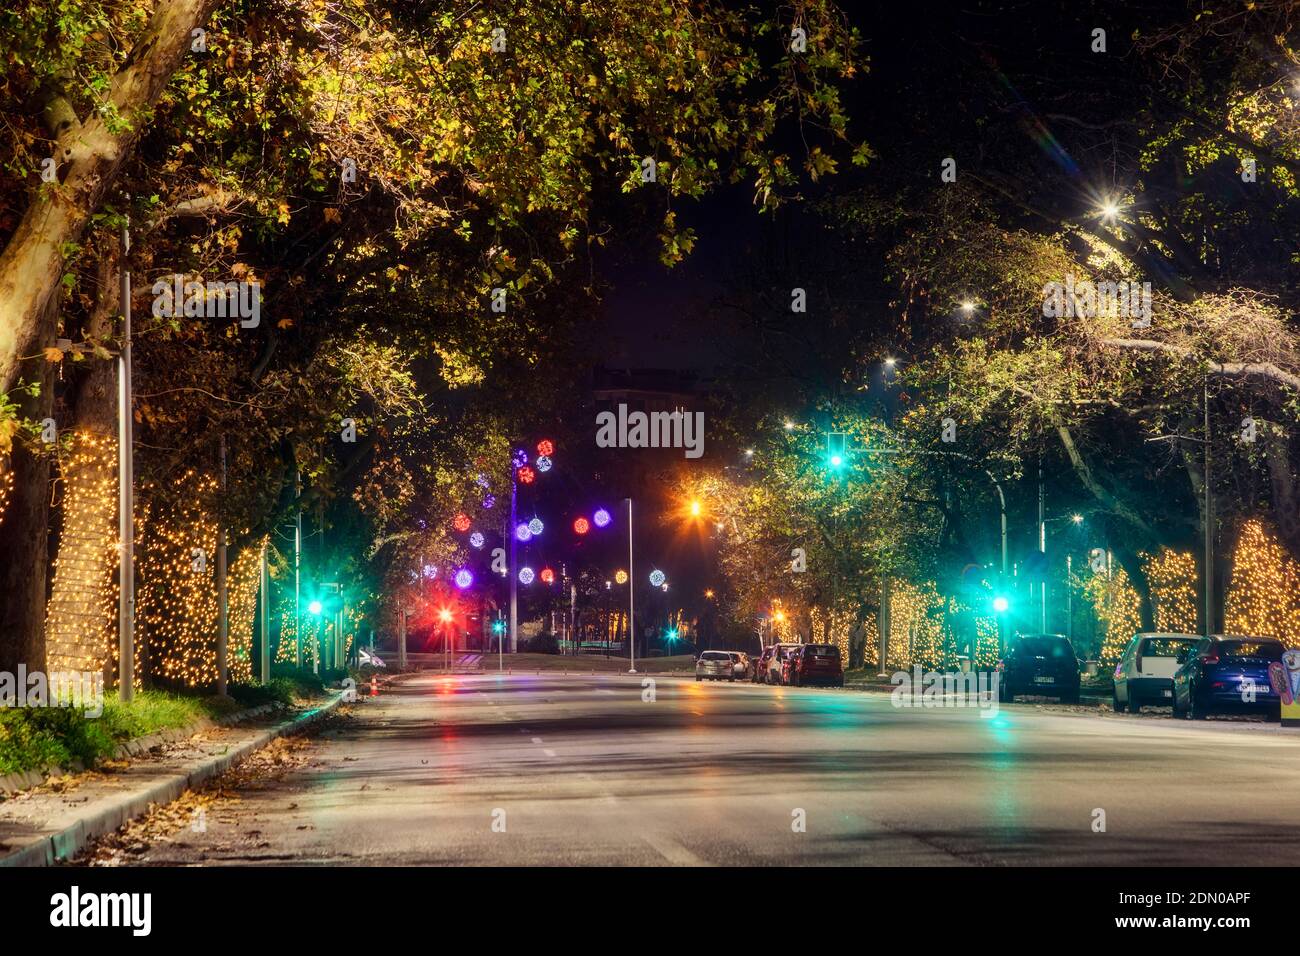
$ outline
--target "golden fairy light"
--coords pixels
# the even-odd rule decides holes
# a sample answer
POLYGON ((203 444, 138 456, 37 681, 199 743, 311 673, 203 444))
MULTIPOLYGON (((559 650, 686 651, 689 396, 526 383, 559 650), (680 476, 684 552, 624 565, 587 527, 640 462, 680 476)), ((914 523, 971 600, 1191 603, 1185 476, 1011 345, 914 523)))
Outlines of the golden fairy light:
POLYGON ((14 477, 9 457, 0 455, 0 522, 3 522, 8 505, 12 497, 12 492, 14 484, 14 477))
POLYGON ((117 620, 117 572, 120 556, 116 531, 117 499, 116 444, 111 438, 80 429, 71 436, 68 455, 59 459, 62 511, 57 556, 52 562, 53 578, 46 614, 47 664, 52 671, 101 671, 105 666, 110 644, 116 644, 117 620))
POLYGON ((1225 606, 1225 629, 1230 633, 1277 637, 1292 646, 1300 646, 1300 563, 1288 554, 1273 532, 1258 520, 1249 520, 1243 526, 1234 559, 1230 586, 1225 606))

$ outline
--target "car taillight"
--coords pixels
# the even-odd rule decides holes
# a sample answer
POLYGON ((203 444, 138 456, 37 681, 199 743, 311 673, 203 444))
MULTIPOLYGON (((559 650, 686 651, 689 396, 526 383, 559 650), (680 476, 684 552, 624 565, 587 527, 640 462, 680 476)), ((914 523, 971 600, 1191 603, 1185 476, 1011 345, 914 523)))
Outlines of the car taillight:
POLYGON ((1202 654, 1201 659, 1202 663, 1207 664, 1216 664, 1220 663, 1220 659, 1217 653, 1213 653, 1211 654, 1202 654))

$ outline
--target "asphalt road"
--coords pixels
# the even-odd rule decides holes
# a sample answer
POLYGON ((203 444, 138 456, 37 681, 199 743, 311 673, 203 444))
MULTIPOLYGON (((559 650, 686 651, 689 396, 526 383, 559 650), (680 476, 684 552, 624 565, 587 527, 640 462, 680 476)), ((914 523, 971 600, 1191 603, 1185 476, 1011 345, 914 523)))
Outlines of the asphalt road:
POLYGON ((187 829, 135 848, 129 862, 139 864, 534 864, 733 865, 796 864, 981 865, 1048 864, 1292 864, 1300 855, 1300 733, 1264 723, 1191 722, 1016 704, 988 719, 974 709, 898 709, 885 694, 656 678, 654 702, 644 701, 640 680, 624 676, 487 675, 414 677, 352 707, 352 717, 308 744, 276 774, 231 783, 200 834, 187 829), (1105 832, 1094 831, 1097 809, 1105 811, 1105 832))

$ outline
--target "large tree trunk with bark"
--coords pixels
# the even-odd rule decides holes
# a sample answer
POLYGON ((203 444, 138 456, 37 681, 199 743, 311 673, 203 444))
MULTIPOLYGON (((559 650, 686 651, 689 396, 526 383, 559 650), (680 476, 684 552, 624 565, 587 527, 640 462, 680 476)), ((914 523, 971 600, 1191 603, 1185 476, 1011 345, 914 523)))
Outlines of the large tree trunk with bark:
MULTIPOLYGON (((20 663, 30 670, 45 670, 44 622, 47 590, 48 528, 51 453, 26 437, 14 442, 10 465, 13 475, 11 497, 0 522, 0 671, 15 672, 20 663)), ((18 415, 39 422, 52 414, 52 366, 42 354, 21 363, 18 369, 25 381, 39 386, 39 394, 21 393, 18 415)), ((41 345, 52 344, 57 302, 50 301, 36 323, 43 337, 38 340, 41 345)))
MULTIPOLYGON (((116 605, 113 585, 119 562, 116 487, 116 362, 92 358, 82 370, 73 399, 72 448, 61 460, 60 477, 62 515, 46 622, 47 654, 50 670, 100 670, 105 666, 112 637, 116 634, 116 605)), ((96 304, 87 322, 86 337, 97 341, 111 338, 118 301, 115 258, 103 255, 98 268, 96 304)))
POLYGON ((1263 446, 1269 474, 1273 520, 1280 539, 1292 557, 1300 559, 1300 495, 1291 462, 1291 438, 1285 430, 1270 424, 1262 430, 1263 446))
POLYGON ((163 0, 156 7, 150 23, 111 82, 105 107, 82 124, 63 90, 52 90, 45 104, 45 120, 55 141, 54 157, 63 175, 62 182, 41 185, 0 257, 0 392, 9 392, 17 380, 22 358, 35 352, 43 337, 41 320, 58 295, 66 247, 80 241, 92 214, 98 210, 151 110, 190 47, 192 29, 202 24, 219 0, 163 0), (127 128, 114 130, 110 123, 121 125, 125 119, 127 128))
POLYGON ((1140 630, 1146 632, 1156 631, 1156 610, 1148 577, 1142 560, 1138 553, 1126 543, 1126 530, 1117 522, 1113 522, 1108 538, 1111 550, 1138 596, 1139 606, 1140 630))

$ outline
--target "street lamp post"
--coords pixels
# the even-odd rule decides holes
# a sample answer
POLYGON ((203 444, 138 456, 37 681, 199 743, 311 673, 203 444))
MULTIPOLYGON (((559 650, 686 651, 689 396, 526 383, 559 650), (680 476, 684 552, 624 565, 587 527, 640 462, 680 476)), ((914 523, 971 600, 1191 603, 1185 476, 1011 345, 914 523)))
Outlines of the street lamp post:
POLYGON ((260 558, 260 587, 262 599, 260 620, 262 636, 260 661, 261 681, 264 686, 270 683, 271 656, 270 647, 270 581, 268 557, 269 540, 263 542, 260 558))
MULTIPOLYGON (((301 603, 301 563, 302 541, 302 511, 300 503, 296 510, 294 548, 295 617, 295 667, 301 670, 303 651, 301 603)), ((295 501, 301 497, 301 472, 297 471, 295 479, 295 501)))
POLYGON ((517 517, 517 483, 512 470, 510 519, 507 531, 509 542, 509 585, 510 607, 509 626, 512 654, 517 653, 517 595, 518 579, 517 556, 517 536, 515 532, 517 517))
POLYGON ((121 236, 121 309, 123 321, 122 344, 118 360, 118 448, 119 470, 119 529, 120 545, 118 690, 120 701, 129 702, 134 698, 134 535, 133 498, 133 448, 131 327, 131 281, 129 265, 130 239, 128 210, 124 218, 121 236))
POLYGON ((633 563, 633 519, 632 500, 629 496, 627 500, 628 530, 628 553, 629 557, 628 568, 629 607, 628 628, 629 660, 629 673, 636 673, 635 664, 635 628, 634 605, 635 571, 633 563))

